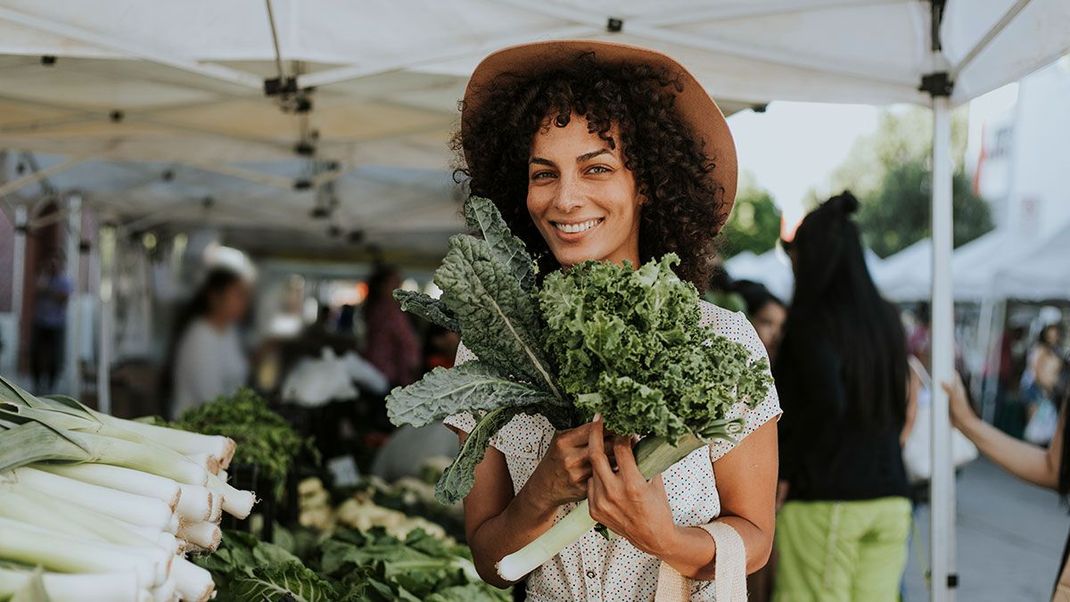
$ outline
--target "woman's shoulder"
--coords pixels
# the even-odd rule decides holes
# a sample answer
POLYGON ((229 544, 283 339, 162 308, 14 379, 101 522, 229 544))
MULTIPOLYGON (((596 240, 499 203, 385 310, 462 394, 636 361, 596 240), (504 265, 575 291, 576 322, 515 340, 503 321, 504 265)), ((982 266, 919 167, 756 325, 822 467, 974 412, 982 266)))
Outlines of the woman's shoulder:
POLYGON ((764 353, 764 348, 761 344, 751 323, 743 313, 729 310, 704 300, 699 300, 700 314, 700 325, 712 328, 715 333, 732 341, 741 343, 750 348, 756 343, 764 353))

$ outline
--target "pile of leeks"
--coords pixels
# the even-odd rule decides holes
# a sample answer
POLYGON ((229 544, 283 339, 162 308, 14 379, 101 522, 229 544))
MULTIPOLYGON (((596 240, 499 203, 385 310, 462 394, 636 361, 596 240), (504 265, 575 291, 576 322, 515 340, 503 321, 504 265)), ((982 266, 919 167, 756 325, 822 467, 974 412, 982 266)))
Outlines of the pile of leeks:
POLYGON ((248 516, 256 499, 254 493, 228 486, 226 471, 236 446, 228 437, 203 435, 116 418, 95 411, 68 397, 34 397, 0 376, 0 600, 29 590, 42 591, 50 602, 136 602, 205 601, 215 595, 211 574, 187 560, 186 553, 214 551, 221 541, 220 521, 223 511, 240 519, 248 516))

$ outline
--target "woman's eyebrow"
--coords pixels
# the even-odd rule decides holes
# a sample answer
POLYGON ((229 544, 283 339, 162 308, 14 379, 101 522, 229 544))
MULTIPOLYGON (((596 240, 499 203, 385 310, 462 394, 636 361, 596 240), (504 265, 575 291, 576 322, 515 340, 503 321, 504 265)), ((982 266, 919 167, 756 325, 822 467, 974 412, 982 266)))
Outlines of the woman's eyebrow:
POLYGON ((607 148, 603 148, 598 150, 592 151, 581 155, 577 157, 576 162, 578 163, 582 163, 602 154, 607 154, 611 153, 611 150, 607 148))
POLYGON ((530 164, 537 164, 549 166, 553 167, 556 165, 552 161, 539 157, 531 157, 529 161, 530 164))

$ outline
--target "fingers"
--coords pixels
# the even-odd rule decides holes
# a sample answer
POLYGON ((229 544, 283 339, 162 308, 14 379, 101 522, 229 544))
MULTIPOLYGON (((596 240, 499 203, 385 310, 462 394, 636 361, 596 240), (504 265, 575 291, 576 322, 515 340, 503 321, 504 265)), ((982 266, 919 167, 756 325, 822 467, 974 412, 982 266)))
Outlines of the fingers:
POLYGON ((631 437, 618 437, 613 440, 613 451, 616 458, 618 473, 626 480, 645 482, 645 479, 638 468, 632 449, 631 437))
POLYGON ((610 482, 614 477, 613 470, 605 453, 603 423, 600 417, 592 422, 593 428, 589 431, 588 448, 588 452, 592 469, 595 475, 599 477, 605 482, 610 482))

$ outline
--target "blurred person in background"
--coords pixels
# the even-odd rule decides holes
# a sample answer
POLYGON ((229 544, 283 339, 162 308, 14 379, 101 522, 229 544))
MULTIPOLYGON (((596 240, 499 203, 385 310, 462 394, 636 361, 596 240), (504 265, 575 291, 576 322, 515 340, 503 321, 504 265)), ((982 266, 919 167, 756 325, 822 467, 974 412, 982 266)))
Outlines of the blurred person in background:
MULTIPOLYGON (((781 300, 770 292, 763 284, 748 280, 738 280, 732 283, 732 290, 741 296, 746 307, 746 313, 758 336, 766 350, 771 364, 775 363, 777 353, 783 333, 783 327, 787 317, 787 308, 781 300)), ((764 568, 747 576, 748 597, 751 602, 766 602, 772 599, 774 589, 777 559, 775 549, 764 568)))
POLYGON ((911 524, 910 489, 903 461, 901 443, 908 416, 908 372, 905 334, 896 308, 881 298, 866 267, 858 229, 851 216, 859 206, 854 196, 846 192, 828 200, 804 219, 790 248, 796 285, 774 373, 784 412, 781 435, 781 496, 786 500, 778 515, 776 535, 778 562, 774 600, 785 602, 849 601, 858 602, 890 602, 898 600, 900 580, 907 560, 907 540, 911 524))
POLYGON ((63 261, 59 255, 51 255, 45 263, 45 268, 37 280, 31 346, 31 371, 36 393, 41 394, 51 393, 62 365, 66 328, 66 316, 68 300, 73 289, 72 283, 63 270, 63 261))
POLYGON ((762 284, 747 280, 741 280, 734 283, 734 289, 743 299, 746 306, 746 314, 766 349, 771 363, 775 362, 777 351, 782 337, 784 324, 787 318, 787 308, 783 301, 773 294, 762 284))
POLYGON ((365 357, 386 376, 392 387, 411 384, 421 375, 422 355, 418 338, 413 325, 392 295, 394 290, 400 287, 401 281, 399 271, 394 266, 379 266, 370 277, 368 283, 368 295, 363 308, 366 331, 365 357))
MULTIPOLYGON (((954 382, 941 384, 949 396, 950 419, 953 425, 975 444, 981 453, 1008 472, 1025 481, 1058 492, 1064 503, 1070 498, 1070 449, 1066 446, 1067 432, 1067 395, 1063 396, 1062 408, 1057 417, 1057 427, 1048 449, 1016 439, 980 419, 970 404, 967 392, 961 378, 956 374, 954 382)), ((1070 551, 1069 537, 1062 556, 1052 601, 1057 602, 1070 602, 1070 567, 1067 562, 1070 551)))
POLYGON ((206 276, 198 290, 179 316, 175 331, 178 335, 172 356, 173 360, 167 364, 171 370, 173 390, 172 405, 169 414, 172 419, 179 417, 183 412, 222 395, 232 394, 248 380, 249 364, 242 346, 238 329, 248 310, 251 292, 250 283, 237 272, 223 268, 213 268, 206 276))
POLYGON ((1060 326, 1055 322, 1044 326, 1040 331, 1036 340, 1029 350, 1025 367, 1020 384, 1021 398, 1025 408, 1026 426, 1024 436, 1027 441, 1044 446, 1050 442, 1056 431, 1057 416, 1058 412, 1054 402, 1064 363, 1059 347, 1062 335, 1060 326))
POLYGON ((438 325, 432 324, 428 329, 425 336, 425 370, 429 371, 437 367, 450 368, 454 366, 455 359, 460 342, 460 334, 438 325))

